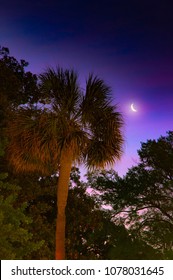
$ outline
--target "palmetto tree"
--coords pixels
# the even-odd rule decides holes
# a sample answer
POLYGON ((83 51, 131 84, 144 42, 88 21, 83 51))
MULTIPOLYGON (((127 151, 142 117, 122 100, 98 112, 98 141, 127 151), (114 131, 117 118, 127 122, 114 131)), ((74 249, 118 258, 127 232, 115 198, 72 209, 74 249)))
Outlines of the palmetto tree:
POLYGON ((9 140, 8 153, 11 164, 19 171, 38 171, 44 173, 58 171, 59 175, 57 191, 57 212, 56 235, 56 248, 55 259, 65 259, 65 211, 68 193, 68 188, 71 168, 74 162, 85 162, 87 167, 105 167, 106 164, 111 164, 121 156, 123 143, 122 128, 123 123, 122 116, 117 110, 116 106, 112 106, 112 101, 110 95, 110 89, 102 80, 90 74, 86 82, 86 87, 85 91, 80 88, 78 82, 78 77, 74 70, 64 70, 60 68, 49 68, 46 72, 40 75, 40 88, 44 100, 49 101, 49 109, 39 110, 34 110, 26 108, 19 109, 9 123, 8 130, 9 140))

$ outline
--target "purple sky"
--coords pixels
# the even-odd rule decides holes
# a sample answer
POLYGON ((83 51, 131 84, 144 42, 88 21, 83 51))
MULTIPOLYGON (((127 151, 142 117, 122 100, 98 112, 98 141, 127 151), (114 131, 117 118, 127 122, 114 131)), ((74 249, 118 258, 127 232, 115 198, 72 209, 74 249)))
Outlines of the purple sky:
POLYGON ((123 113, 125 121, 124 133, 125 141, 124 154, 121 161, 114 166, 120 175, 124 175, 128 168, 137 163, 137 151, 140 147, 140 141, 144 142, 148 139, 156 139, 168 131, 173 129, 173 28, 172 1, 138 0, 104 0, 100 1, 94 0, 48 0, 36 0, 32 1, 15 0, 7 1, 2 0, 0 7, 0 45, 9 48, 12 56, 24 59, 30 63, 28 69, 35 73, 39 73, 49 66, 59 65, 65 67, 73 67, 79 74, 82 87, 89 72, 93 72, 106 81, 112 88, 114 102, 119 104, 119 109, 123 113), (130 110, 132 102, 139 112, 134 113, 130 110))

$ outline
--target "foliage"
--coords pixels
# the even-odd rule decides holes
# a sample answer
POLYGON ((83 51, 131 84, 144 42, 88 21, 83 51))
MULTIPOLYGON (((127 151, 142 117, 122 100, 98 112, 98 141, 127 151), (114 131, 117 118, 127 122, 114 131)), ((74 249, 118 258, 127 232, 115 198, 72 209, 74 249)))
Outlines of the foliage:
MULTIPOLYGON (((13 183, 12 185, 9 181, 8 174, 6 173, 0 173, 0 246, 1 250, 0 251, 0 259, 27 259, 29 254, 34 253, 44 244, 41 240, 37 243, 32 241, 33 236, 29 229, 32 224, 32 218, 26 215, 26 210, 27 204, 26 202, 18 203, 19 195, 21 189, 13 183)), ((1 149, 1 154, 3 154, 1 149)))
POLYGON ((92 186, 101 192, 99 194, 99 199, 110 205, 114 210, 113 220, 116 222, 121 221, 126 225, 131 233, 154 248, 156 248, 164 258, 172 258, 171 252, 173 249, 172 245, 173 243, 172 233, 173 227, 173 149, 173 132, 169 131, 166 137, 161 137, 157 140, 149 140, 145 143, 142 143, 141 150, 138 151, 141 161, 137 166, 130 169, 124 178, 120 178, 113 172, 102 172, 94 175, 90 174, 88 175, 92 186))
POLYGON ((9 49, 4 47, 0 47, 0 100, 1 105, 4 104, 4 106, 10 104, 14 106, 24 104, 28 102, 29 102, 33 103, 37 101, 37 96, 38 92, 37 85, 37 76, 28 71, 28 72, 24 71, 26 66, 27 68, 28 64, 25 60, 21 59, 19 62, 15 57, 10 56, 9 49))
POLYGON ((67 226, 67 255, 69 259, 139 259, 154 259, 158 258, 157 253, 154 249, 135 237, 132 237, 123 224, 116 225, 111 219, 109 211, 100 209, 91 196, 85 195, 81 187, 69 193, 69 202, 68 206, 74 206, 69 208, 68 208, 67 217, 68 221, 67 226))
MULTIPOLYGON (((14 113, 18 106, 28 103, 32 104, 38 100, 39 93, 37 83, 37 76, 28 71, 24 71, 28 64, 26 61, 22 59, 19 62, 17 59, 10 55, 9 49, 4 47, 0 47, 0 143, 4 146, 7 142, 7 138, 4 136, 5 132, 7 117, 11 120, 13 119, 14 113)), ((3 170, 4 165, 6 165, 5 158, 1 159, 2 163, 0 167, 3 170)))
POLYGON ((37 245, 40 241, 44 241, 43 245, 40 249, 35 252, 31 252, 28 256, 28 259, 54 259, 55 235, 56 213, 56 193, 57 177, 40 177, 40 179, 37 175, 33 176, 22 176, 18 179, 20 183, 24 182, 25 186, 20 194, 20 198, 19 198, 21 202, 27 200, 27 205, 26 212, 28 216, 32 218, 32 224, 30 227, 30 231, 32 234, 32 241, 36 243, 37 245))
POLYGON ((160 176, 164 179, 169 181, 173 179, 173 159, 172 161, 173 155, 173 131, 168 131, 166 136, 162 136, 157 140, 148 140, 147 143, 142 143, 141 151, 140 149, 138 152, 142 162, 146 168, 150 168, 158 171, 158 174, 161 173, 160 176))

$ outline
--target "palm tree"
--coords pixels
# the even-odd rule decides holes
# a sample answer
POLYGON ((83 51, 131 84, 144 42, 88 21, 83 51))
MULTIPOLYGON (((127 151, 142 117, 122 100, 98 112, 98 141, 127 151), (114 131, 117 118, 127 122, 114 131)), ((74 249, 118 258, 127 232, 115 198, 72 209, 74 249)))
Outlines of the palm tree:
POLYGON ((90 168, 98 167, 102 168, 109 164, 113 164, 116 160, 120 158, 122 151, 123 138, 121 129, 123 124, 122 115, 117 111, 117 107, 112 105, 110 88, 100 79, 96 76, 90 75, 87 80, 85 92, 79 87, 77 74, 72 70, 64 70, 60 68, 48 68, 46 72, 40 75, 40 88, 44 101, 48 102, 49 106, 43 110, 33 110, 29 108, 21 108, 15 112, 13 119, 9 121, 8 132, 9 139, 8 152, 9 162, 14 166, 17 171, 38 171, 44 174, 52 172, 58 171, 59 175, 57 191, 57 211, 56 234, 56 248, 55 259, 65 259, 65 214, 68 192, 68 188, 71 168, 74 162, 85 162, 85 165, 90 168))

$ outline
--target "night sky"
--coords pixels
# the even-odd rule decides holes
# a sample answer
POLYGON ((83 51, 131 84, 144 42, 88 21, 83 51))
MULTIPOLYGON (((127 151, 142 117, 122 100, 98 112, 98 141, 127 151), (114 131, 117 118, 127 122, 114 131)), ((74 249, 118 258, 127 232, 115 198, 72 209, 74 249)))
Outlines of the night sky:
POLYGON ((137 151, 140 147, 140 141, 144 142, 148 139, 156 139, 162 135, 166 135, 166 131, 173 129, 173 6, 172 1, 146 0, 104 0, 100 1, 94 0, 40 0, 30 1, 16 0, 6 1, 2 0, 0 4, 0 45, 10 48, 10 54, 19 59, 24 59, 29 62, 28 70, 34 73, 40 73, 48 67, 57 65, 77 70, 83 88, 88 74, 92 72, 104 80, 111 87, 115 105, 119 105, 119 110, 123 113, 125 122, 124 131, 125 142, 124 149, 124 154, 121 161, 114 166, 120 175, 124 175, 128 168, 138 163, 137 151), (133 103, 138 112, 132 112, 129 106, 133 103))

